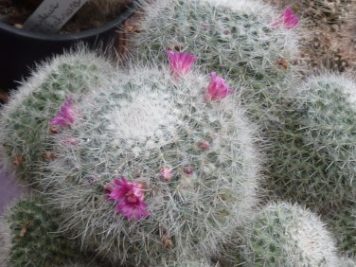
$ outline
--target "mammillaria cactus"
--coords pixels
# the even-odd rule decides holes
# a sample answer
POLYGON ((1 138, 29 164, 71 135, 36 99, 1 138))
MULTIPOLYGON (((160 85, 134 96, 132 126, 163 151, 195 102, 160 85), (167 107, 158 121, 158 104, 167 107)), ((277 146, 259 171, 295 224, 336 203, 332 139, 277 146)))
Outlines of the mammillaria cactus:
MULTIPOLYGON (((229 247, 230 253, 241 255, 246 262, 246 266, 252 266, 256 267, 269 266, 299 267, 306 266, 326 266, 330 267, 337 266, 337 260, 336 251, 333 240, 328 232, 324 229, 324 225, 317 216, 301 207, 282 202, 270 204, 263 208, 253 219, 250 223, 246 225, 242 235, 243 244, 236 252, 233 247, 229 247)), ((239 266, 237 262, 232 262, 229 266, 239 266)))
POLYGON ((280 16, 273 8, 259 1, 253 0, 249 1, 241 0, 230 1, 218 0, 190 0, 186 1, 174 0, 163 0, 154 4, 150 3, 145 6, 145 16, 140 26, 140 33, 130 39, 135 57, 151 60, 155 59, 164 60, 166 50, 191 51, 198 56, 198 61, 205 71, 215 70, 220 73, 224 73, 237 84, 251 85, 256 89, 263 89, 271 84, 275 85, 277 81, 283 80, 287 76, 290 60, 298 54, 297 35, 290 29, 298 25, 298 20, 290 9, 280 16))
POLYGON ((0 139, 4 161, 8 168, 12 169, 15 164, 18 176, 32 183, 35 179, 37 170, 36 166, 38 162, 51 158, 50 149, 46 141, 51 131, 56 131, 56 127, 51 127, 48 123, 48 117, 52 117, 69 92, 85 92, 88 86, 95 86, 105 76, 105 72, 109 70, 110 64, 93 54, 88 53, 83 50, 72 54, 60 56, 38 67, 30 79, 19 87, 17 92, 14 92, 8 105, 3 108, 0 121, 1 128, 0 139))
POLYGON ((356 188, 356 135, 356 83, 345 77, 331 74, 327 74, 310 78, 301 90, 297 90, 291 100, 291 106, 285 112, 285 125, 275 136, 274 144, 271 148, 271 177, 267 184, 276 195, 295 202, 304 203, 310 208, 323 213, 328 209, 337 207, 345 201, 351 201, 355 204, 356 188))
POLYGON ((0 263, 4 266, 16 267, 29 266, 43 267, 48 266, 61 266, 66 262, 70 260, 76 260, 80 259, 80 255, 73 245, 74 241, 66 239, 58 233, 58 223, 55 221, 56 213, 51 214, 47 209, 42 199, 38 198, 36 199, 28 199, 22 200, 15 204, 0 221, 0 238, 1 242, 0 255, 0 263))
MULTIPOLYGON (((242 110, 237 106, 238 90, 230 87, 224 79, 215 73, 208 77, 189 70, 194 58, 191 54, 171 55, 171 70, 164 66, 148 68, 134 67, 128 71, 118 71, 114 77, 98 88, 94 87, 86 97, 64 103, 61 109, 71 109, 76 116, 74 122, 69 125, 63 124, 58 133, 53 136, 55 158, 47 165, 48 175, 41 180, 44 188, 50 188, 51 203, 62 210, 63 230, 69 230, 75 236, 80 236, 84 246, 91 248, 115 262, 119 261, 138 266, 147 265, 158 266, 163 262, 175 264, 194 253, 199 257, 208 256, 217 249, 218 242, 225 239, 235 227, 243 223, 251 214, 251 210, 257 204, 256 189, 258 182, 259 159, 254 146, 254 127, 245 118, 242 110)), ((67 113, 59 112, 55 118, 61 117, 65 119, 67 113)), ((47 123, 54 119, 48 118, 47 123)))

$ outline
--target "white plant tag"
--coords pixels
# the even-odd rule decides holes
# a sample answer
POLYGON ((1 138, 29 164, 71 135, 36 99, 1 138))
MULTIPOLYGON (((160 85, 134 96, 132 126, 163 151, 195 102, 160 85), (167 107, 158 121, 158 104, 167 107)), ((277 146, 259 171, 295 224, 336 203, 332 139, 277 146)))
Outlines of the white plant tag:
POLYGON ((29 18, 28 18, 24 24, 24 29, 41 32, 49 33, 53 33, 59 31, 74 14, 89 0, 44 0, 41 4, 29 18))

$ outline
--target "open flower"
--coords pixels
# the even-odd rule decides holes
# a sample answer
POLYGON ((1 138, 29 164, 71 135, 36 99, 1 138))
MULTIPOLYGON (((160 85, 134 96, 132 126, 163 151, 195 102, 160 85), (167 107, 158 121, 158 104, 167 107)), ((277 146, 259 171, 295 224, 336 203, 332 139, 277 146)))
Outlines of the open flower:
POLYGON ((292 29, 298 26, 299 22, 299 18, 294 12, 291 7, 287 7, 283 12, 279 19, 272 23, 272 26, 275 27, 283 25, 286 29, 292 29))
POLYGON ((167 53, 169 63, 170 67, 171 70, 174 75, 179 76, 186 74, 191 71, 193 65, 197 59, 193 54, 184 52, 176 52, 168 50, 167 53))
POLYGON ((231 93, 231 89, 223 78, 219 76, 214 72, 213 71, 210 75, 211 79, 209 85, 208 84, 208 89, 205 96, 207 100, 220 100, 226 97, 227 95, 231 93))
POLYGON ((73 102, 71 98, 69 98, 65 100, 65 101, 61 106, 59 110, 55 116, 50 122, 51 126, 63 126, 61 127, 70 126, 74 121, 74 117, 73 102))
POLYGON ((146 204, 144 201, 144 189, 142 184, 135 182, 130 182, 124 177, 119 178, 115 178, 108 191, 109 199, 116 201, 116 211, 121 214, 126 218, 130 220, 132 219, 139 220, 150 215, 146 204))

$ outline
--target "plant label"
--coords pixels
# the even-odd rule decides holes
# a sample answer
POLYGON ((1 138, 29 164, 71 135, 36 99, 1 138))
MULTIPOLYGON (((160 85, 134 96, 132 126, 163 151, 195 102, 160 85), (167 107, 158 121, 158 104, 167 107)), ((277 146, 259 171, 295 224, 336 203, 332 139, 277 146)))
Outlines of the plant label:
POLYGON ((44 0, 31 16, 28 18, 24 24, 24 29, 34 31, 48 33, 53 33, 58 32, 75 13, 89 0, 44 0))

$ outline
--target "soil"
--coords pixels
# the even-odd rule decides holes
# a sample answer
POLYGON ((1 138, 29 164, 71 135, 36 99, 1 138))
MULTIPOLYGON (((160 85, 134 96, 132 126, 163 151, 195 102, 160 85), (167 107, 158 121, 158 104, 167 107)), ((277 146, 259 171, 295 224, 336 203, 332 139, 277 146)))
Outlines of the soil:
POLYGON ((287 6, 291 6, 296 13, 302 18, 301 31, 302 36, 301 43, 301 55, 302 59, 309 67, 309 71, 316 73, 327 70, 342 73, 348 73, 353 76, 356 75, 356 4, 355 0, 263 0, 275 6, 282 10, 287 6))
MULTIPOLYGON (((115 5, 113 4, 110 9, 104 9, 98 8, 98 5, 89 1, 78 11, 63 28, 60 32, 61 34, 70 33, 75 33, 90 29, 97 28, 114 19, 119 15, 132 0, 128 0, 124 1, 120 1, 115 5)), ((33 13, 43 0, 0 0, 0 20, 6 23, 21 29, 27 18, 33 13)))

